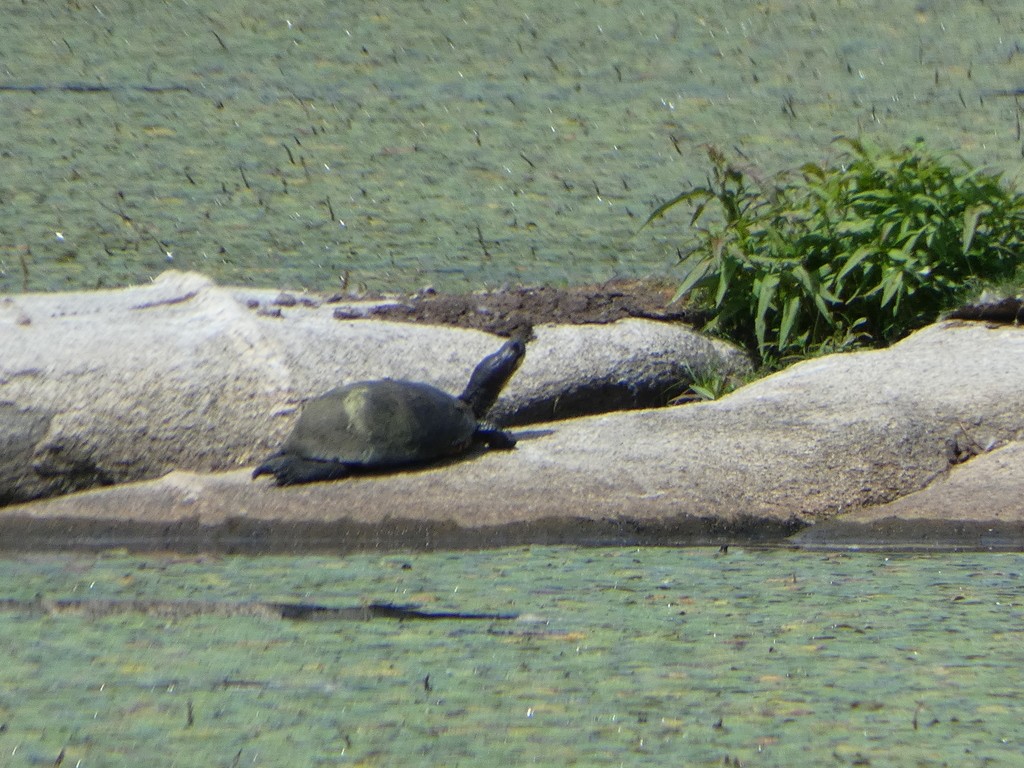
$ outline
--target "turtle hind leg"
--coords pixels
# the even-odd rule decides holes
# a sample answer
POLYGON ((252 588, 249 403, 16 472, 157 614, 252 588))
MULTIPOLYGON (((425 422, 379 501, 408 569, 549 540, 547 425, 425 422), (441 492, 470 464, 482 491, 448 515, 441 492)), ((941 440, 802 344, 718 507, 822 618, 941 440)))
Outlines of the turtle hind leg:
POLYGON ((510 433, 493 426, 485 424, 481 424, 478 428, 474 436, 476 441, 485 445, 490 449, 507 450, 514 448, 517 442, 514 436, 510 433))
POLYGON ((281 453, 277 453, 268 457, 259 465, 253 470, 252 475, 253 479, 266 474, 277 474, 278 470, 282 468, 287 460, 286 454, 281 453))
POLYGON ((338 462, 307 459, 292 454, 280 453, 269 457, 253 471, 253 478, 266 474, 274 475, 276 484, 282 486, 344 478, 350 474, 350 469, 348 465, 338 462))

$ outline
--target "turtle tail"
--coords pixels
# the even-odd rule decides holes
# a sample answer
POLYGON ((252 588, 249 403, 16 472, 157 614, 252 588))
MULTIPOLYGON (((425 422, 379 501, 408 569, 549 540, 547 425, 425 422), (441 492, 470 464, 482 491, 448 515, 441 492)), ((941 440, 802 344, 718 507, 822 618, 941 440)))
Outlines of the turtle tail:
POLYGON ((468 404, 477 419, 482 419, 495 403, 501 391, 519 366, 525 353, 525 342, 519 338, 509 340, 496 352, 483 359, 476 367, 465 390, 459 398, 468 404))

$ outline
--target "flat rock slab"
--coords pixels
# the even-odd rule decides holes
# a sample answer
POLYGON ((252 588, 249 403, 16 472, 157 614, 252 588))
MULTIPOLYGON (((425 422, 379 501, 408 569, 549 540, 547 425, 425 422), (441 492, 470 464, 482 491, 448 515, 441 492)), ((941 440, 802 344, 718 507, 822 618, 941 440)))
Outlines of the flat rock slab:
POLYGON ((793 536, 792 543, 807 549, 891 549, 895 547, 908 550, 1024 550, 1024 444, 1017 442, 960 464, 922 490, 902 497, 892 502, 840 515, 793 536))
MULTIPOLYGON (((285 299, 275 292, 220 287, 195 273, 167 272, 150 285, 123 290, 0 297, 0 505, 100 486, 154 478, 173 470, 219 471, 253 464, 278 446, 290 431, 303 401, 346 382, 387 377, 427 382, 458 395, 475 365, 504 341, 481 331, 375 320, 337 320, 334 315, 338 305, 307 297, 285 299)), ((659 404, 680 391, 700 370, 744 370, 750 364, 736 347, 702 336, 684 324, 627 318, 611 324, 575 326, 536 324, 525 361, 490 416, 501 423, 520 424, 581 413, 659 404)))
POLYGON ((90 491, 6 509, 0 516, 0 549, 23 550, 128 548, 134 550, 214 551, 241 553, 489 548, 526 544, 618 545, 714 544, 723 541, 775 542, 801 527, 793 520, 665 513, 675 500, 633 486, 626 490, 614 488, 615 479, 596 486, 583 478, 567 484, 560 472, 557 496, 546 477, 532 488, 496 470, 497 456, 482 456, 464 463, 463 473, 448 466, 381 477, 355 477, 342 482, 275 489, 264 482, 254 483, 246 471, 212 474, 174 472, 161 479, 90 491))
MULTIPOLYGON (((908 500, 935 483, 967 482, 968 471, 1016 454, 1024 429, 1024 328, 948 321, 925 329, 891 348, 808 360, 711 403, 609 414, 532 425, 514 430, 520 442, 514 451, 486 453, 413 471, 355 477, 336 482, 278 489, 264 479, 253 483, 244 471, 212 474, 173 472, 163 478, 7 508, 0 517, 0 541, 11 547, 108 547, 282 551, 486 547, 525 543, 623 544, 787 543, 786 536, 807 525, 824 532, 827 522, 908 500)), ((1002 482, 1008 495, 1019 491, 1013 469, 978 480, 989 494, 1002 482)), ((1007 503, 1004 523, 1019 525, 1024 513, 1007 503)), ((939 506, 917 505, 920 519, 939 516, 939 506)), ((899 529, 890 527, 889 548, 900 548, 899 529)), ((951 496, 949 514, 965 516, 951 496)))

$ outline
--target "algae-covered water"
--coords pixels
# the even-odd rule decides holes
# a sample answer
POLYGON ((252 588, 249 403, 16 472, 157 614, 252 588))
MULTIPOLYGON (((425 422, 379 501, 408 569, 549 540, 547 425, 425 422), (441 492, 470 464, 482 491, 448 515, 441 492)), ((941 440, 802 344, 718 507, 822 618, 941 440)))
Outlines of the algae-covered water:
POLYGON ((42 555, 0 560, 5 611, 0 617, 0 764, 12 766, 52 765, 99 766, 391 765, 981 766, 1018 764, 1023 748, 1021 684, 1024 557, 1017 555, 828 555, 752 550, 520 548, 476 553, 359 555, 350 557, 162 557, 42 555), (37 597, 93 600, 296 601, 346 607, 380 601, 419 605, 426 611, 519 614, 518 620, 294 621, 241 615, 162 617, 132 612, 90 618, 81 612, 40 613, 27 608, 37 597))
POLYGON ((191 0, 6 3, 0 38, 0 293, 141 283, 168 267, 200 270, 223 282, 332 290, 342 286, 400 291, 431 285, 448 291, 511 283, 573 283, 670 271, 686 230, 684 212, 637 235, 640 224, 656 205, 705 175, 705 142, 771 171, 828 157, 836 135, 859 135, 899 146, 922 136, 936 149, 959 149, 972 162, 998 168, 1018 182, 1023 168, 1018 104, 996 91, 1024 87, 1024 6, 1017 0, 842 1, 610 0, 495 2, 282 0, 202 2, 191 0))

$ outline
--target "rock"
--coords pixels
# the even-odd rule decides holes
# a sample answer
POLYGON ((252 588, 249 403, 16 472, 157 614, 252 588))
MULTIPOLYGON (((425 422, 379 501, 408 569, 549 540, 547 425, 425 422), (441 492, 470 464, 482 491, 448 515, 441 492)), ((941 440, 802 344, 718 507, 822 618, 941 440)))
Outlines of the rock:
POLYGON ((682 393, 701 372, 718 372, 725 375, 742 375, 750 371, 749 360, 738 349, 721 341, 700 335, 688 327, 636 319, 622 319, 609 324, 591 325, 544 325, 534 327, 535 339, 529 344, 525 361, 506 392, 492 411, 493 420, 506 425, 520 425, 613 411, 664 406, 670 399, 682 393))
MULTIPOLYGON (((998 450, 952 466, 970 454, 969 446, 1001 448, 1015 457, 1024 426, 1024 328, 947 321, 927 328, 889 349, 837 355, 806 361, 711 403, 599 415, 534 425, 514 431, 520 442, 514 451, 485 453, 466 460, 408 471, 284 489, 248 481, 245 472, 206 474, 175 472, 159 479, 8 508, 0 518, 0 541, 10 546, 157 548, 286 551, 502 546, 521 543, 644 544, 780 542, 800 528, 849 515, 915 495, 933 483, 996 459, 998 450)), ((989 483, 1004 483, 1008 494, 1019 493, 1015 470, 989 474, 989 483)), ((1024 509, 1007 503, 1003 523, 1024 524, 1024 509)), ((925 499, 921 514, 937 514, 925 499)))
POLYGON ((0 300, 0 399, 27 429, 0 435, 0 453, 4 458, 0 499, 24 499, 157 475, 180 465, 215 470, 229 467, 241 457, 252 456, 253 430, 270 430, 272 410, 280 405, 279 392, 288 385, 288 372, 268 353, 252 314, 201 276, 171 272, 148 287, 122 291, 24 295, 0 300), (29 323, 16 323, 17 316, 28 317, 29 323))
POLYGON ((41 408, 22 408, 11 402, 0 402, 0 490, 0 506, 18 500, 18 489, 23 485, 27 467, 31 467, 34 449, 44 438, 49 426, 53 414, 41 408))
POLYGON ((891 502, 843 514, 803 531, 791 540, 794 545, 807 549, 844 549, 961 550, 959 549, 1024 551, 1024 443, 1015 442, 950 469, 922 490, 901 497, 891 502))
MULTIPOLYGON (((622 485, 625 473, 615 473, 603 482, 561 472, 551 454, 557 443, 499 470, 496 453, 429 469, 282 488, 251 480, 247 470, 208 474, 173 472, 159 479, 82 492, 0 510, 0 550, 96 550, 122 546, 136 551, 217 551, 231 553, 289 553, 486 548, 530 544, 641 544, 656 545, 778 540, 800 529, 799 521, 743 516, 689 515, 672 511, 672 504, 687 494, 681 487, 669 496, 645 492, 640 483, 622 485), (536 486, 512 475, 522 467, 546 469, 536 486)), ((522 440, 541 440, 545 435, 519 435, 522 440)))
MULTIPOLYGON (((461 391, 473 366, 496 346, 494 337, 478 331, 374 320, 336 321, 333 304, 280 292, 221 288, 200 275, 168 271, 148 286, 115 291, 17 295, 0 300, 0 504, 160 476, 172 470, 219 471, 250 464, 285 439, 304 400, 346 382, 387 377, 425 381, 454 393, 461 391)), ((749 365, 740 350, 700 336, 687 326, 632 319, 601 326, 582 326, 570 333, 558 326, 537 325, 524 366, 494 411, 496 417, 518 425, 534 419, 661 403, 684 385, 694 370, 745 370, 749 365)))

